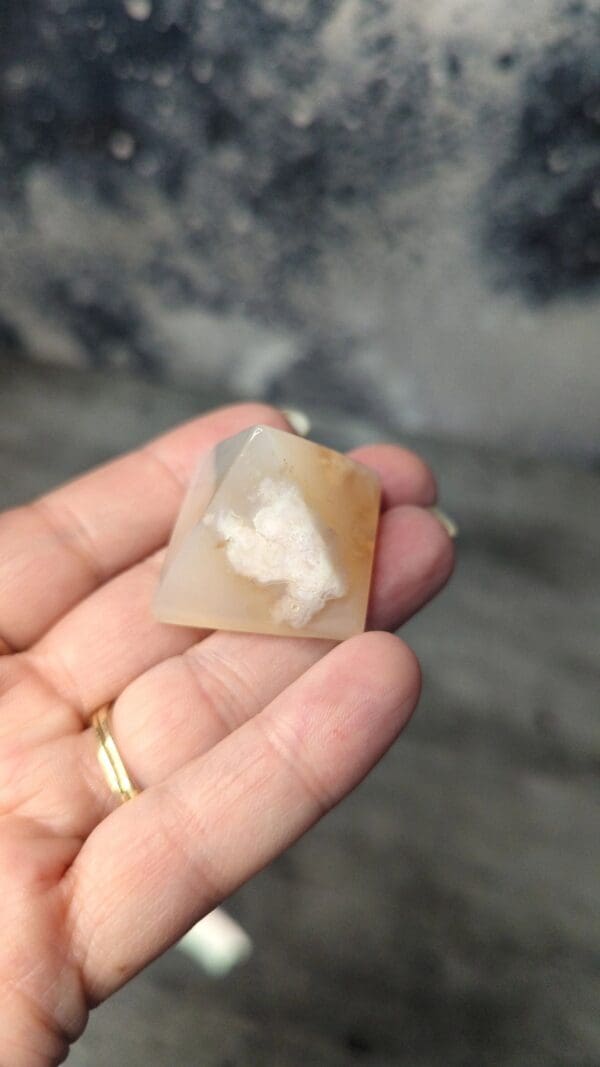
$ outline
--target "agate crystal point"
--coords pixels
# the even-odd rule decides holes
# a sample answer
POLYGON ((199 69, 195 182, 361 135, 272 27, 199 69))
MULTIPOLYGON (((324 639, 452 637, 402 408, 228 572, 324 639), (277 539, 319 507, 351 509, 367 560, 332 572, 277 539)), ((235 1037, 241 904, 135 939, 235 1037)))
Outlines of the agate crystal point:
POLYGON ((342 639, 364 630, 381 494, 376 475, 364 466, 336 452, 292 434, 265 426, 255 426, 220 443, 202 459, 176 521, 154 604, 156 616, 162 621, 196 627, 342 639))

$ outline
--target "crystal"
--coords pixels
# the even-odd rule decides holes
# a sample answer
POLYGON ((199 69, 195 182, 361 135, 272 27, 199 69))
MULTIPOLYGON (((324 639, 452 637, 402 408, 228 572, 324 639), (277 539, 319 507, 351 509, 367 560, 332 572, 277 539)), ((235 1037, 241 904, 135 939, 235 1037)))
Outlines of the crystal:
POLYGON ((225 440, 202 458, 175 524, 154 603, 155 614, 161 621, 195 627, 326 638, 340 640, 364 630, 380 503, 380 486, 376 475, 366 467, 337 452, 284 431, 258 425, 225 440))

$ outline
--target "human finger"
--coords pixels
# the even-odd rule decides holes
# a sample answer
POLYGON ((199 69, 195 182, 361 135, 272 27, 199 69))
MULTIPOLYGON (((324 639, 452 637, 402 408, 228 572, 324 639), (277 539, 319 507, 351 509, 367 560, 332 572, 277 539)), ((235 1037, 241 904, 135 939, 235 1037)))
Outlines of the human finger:
POLYGON ((374 470, 379 476, 382 492, 382 508, 385 509, 403 504, 412 504, 425 507, 432 506, 437 501, 437 484, 433 471, 423 458, 413 451, 402 446, 393 444, 379 443, 359 447, 350 452, 350 456, 374 470))
MULTIPOLYGON (((167 658, 133 680, 118 697, 112 711, 112 731, 115 743, 134 782, 143 789, 164 780, 191 759, 200 756, 259 712, 333 647, 330 641, 216 631, 184 652, 167 658)), ((368 622, 372 629, 395 629, 449 578, 452 565, 452 545, 443 528, 423 508, 392 508, 382 517, 368 622)), ((53 830, 85 837, 119 800, 110 794, 97 756, 97 737, 91 727, 58 742, 35 769, 40 781, 26 783, 35 807, 28 806, 27 796, 17 798, 28 815, 48 819, 48 812, 53 812, 53 830), (77 787, 77 804, 72 802, 77 787)))
MULTIPOLYGON (((31 651, 36 663, 53 681, 56 688, 87 715, 101 704, 115 699, 128 683, 153 665, 195 643, 201 635, 196 630, 161 624, 154 619, 150 606, 155 586, 158 581, 162 555, 156 554, 108 582, 76 606, 55 624, 31 651)), ((435 482, 429 469, 419 457, 398 446, 377 445, 354 450, 350 456, 375 470, 381 479, 383 496, 389 507, 410 504, 429 503, 435 493, 435 482)), ((414 537, 408 547, 402 544, 402 537, 396 547, 403 561, 407 551, 420 553, 414 537)), ((390 613, 402 617, 402 608, 393 599, 390 613)), ((434 523, 436 546, 439 539, 439 531, 434 523)), ((385 549, 383 559, 391 557, 390 549, 385 549)), ((423 544, 426 550, 430 539, 427 535, 423 544)))
POLYGON ((265 404, 242 404, 220 409, 186 423, 147 444, 40 497, 32 503, 0 514, 0 638, 11 650, 25 649, 41 636, 63 614, 115 574, 141 560, 166 542, 190 475, 200 456, 220 440, 259 422, 285 429, 289 426, 281 412, 265 404))
POLYGON ((185 930, 298 838, 362 779, 393 741, 406 722, 419 696, 419 670, 414 656, 400 640, 382 632, 357 636, 339 645, 256 716, 205 755, 196 758, 164 782, 145 791, 104 820, 89 837, 66 875, 63 889, 70 904, 67 921, 76 960, 91 1002, 102 1001, 176 940, 185 930))

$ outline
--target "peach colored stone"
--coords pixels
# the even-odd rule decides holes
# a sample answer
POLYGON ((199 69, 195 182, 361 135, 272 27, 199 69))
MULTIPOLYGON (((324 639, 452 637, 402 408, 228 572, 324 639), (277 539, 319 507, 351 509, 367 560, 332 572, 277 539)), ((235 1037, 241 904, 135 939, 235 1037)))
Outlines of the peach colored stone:
POLYGON ((154 604, 156 617, 165 622, 205 628, 342 639, 364 630, 380 503, 380 489, 375 473, 339 453, 284 431, 257 425, 222 442, 202 459, 175 525, 154 604))

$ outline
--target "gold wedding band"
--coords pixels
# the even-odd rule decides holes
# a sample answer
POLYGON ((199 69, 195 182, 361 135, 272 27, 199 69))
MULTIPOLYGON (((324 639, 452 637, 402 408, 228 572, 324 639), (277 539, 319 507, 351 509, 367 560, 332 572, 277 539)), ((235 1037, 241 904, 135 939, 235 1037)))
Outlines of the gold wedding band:
POLYGON ((139 791, 133 784, 129 776, 112 735, 110 725, 110 720, 112 705, 108 703, 93 714, 92 724, 98 739, 98 746, 97 755, 108 784, 112 792, 118 795, 123 802, 131 799, 137 795, 139 791))

